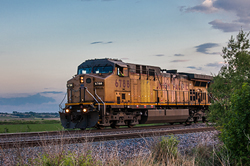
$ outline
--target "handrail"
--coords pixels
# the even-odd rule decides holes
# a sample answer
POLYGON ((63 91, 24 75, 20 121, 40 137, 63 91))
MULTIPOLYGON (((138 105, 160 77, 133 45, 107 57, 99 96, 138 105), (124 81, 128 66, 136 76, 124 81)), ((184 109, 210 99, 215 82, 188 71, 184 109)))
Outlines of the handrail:
MULTIPOLYGON (((152 89, 155 91, 173 91, 186 92, 190 92, 187 90, 171 90, 157 89, 152 89)), ((202 93, 203 93, 203 92, 202 91, 202 93)), ((205 93, 205 92, 204 91, 204 93, 205 93)))
POLYGON ((202 93, 204 95, 208 95, 210 98, 210 94, 209 94, 206 92, 196 92, 196 93, 201 95, 200 102, 197 97, 196 99, 195 97, 195 100, 190 99, 190 91, 184 90, 173 90, 157 89, 152 89, 156 92, 157 100, 155 101, 157 104, 162 103, 158 101, 158 92, 162 92, 163 93, 167 96, 167 100, 165 100, 168 104, 171 103, 175 103, 177 106, 177 103, 182 103, 180 102, 191 104, 190 103, 194 102, 195 105, 199 103, 199 105, 202 104, 207 103, 208 98, 203 99, 205 98, 202 97, 202 93), (169 99, 169 92, 172 96, 172 100, 173 99, 173 95, 175 99, 170 102, 169 99), (186 95, 188 95, 188 98, 186 98, 186 95), (178 95, 180 98, 177 99, 178 95), (181 101, 181 97, 183 100, 184 101, 181 101))
POLYGON ((104 108, 104 116, 106 113, 106 109, 105 104, 101 98, 97 95, 96 90, 95 88, 95 94, 98 98, 103 104, 104 108))
POLYGON ((66 97, 67 93, 68 92, 66 92, 63 99, 59 105, 59 108, 62 109, 58 111, 62 111, 63 110, 62 105, 62 104, 66 97))
POLYGON ((100 111, 100 104, 96 98, 88 91, 87 87, 85 87, 87 92, 88 92, 91 97, 98 103, 98 111, 100 111))

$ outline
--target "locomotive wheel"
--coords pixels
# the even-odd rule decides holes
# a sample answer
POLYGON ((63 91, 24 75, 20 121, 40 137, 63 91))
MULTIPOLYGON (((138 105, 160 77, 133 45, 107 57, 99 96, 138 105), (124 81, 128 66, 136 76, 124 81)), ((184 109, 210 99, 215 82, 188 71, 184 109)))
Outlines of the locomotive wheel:
POLYGON ((98 129, 102 130, 106 127, 103 126, 98 126, 98 129))
POLYGON ((128 128, 133 128, 135 126, 133 125, 128 125, 128 128))
POLYGON ((194 123, 197 123, 198 122, 197 117, 194 117, 194 123))
POLYGON ((111 128, 116 129, 117 129, 121 126, 116 125, 116 123, 112 123, 111 126, 111 128))
POLYGON ((207 122, 206 118, 204 117, 202 117, 202 121, 203 123, 207 122))
POLYGON ((117 129, 121 126, 116 125, 115 124, 114 129, 117 129))
POLYGON ((133 122, 129 121, 128 122, 127 126, 128 124, 128 128, 132 128, 136 125, 130 124, 133 122))

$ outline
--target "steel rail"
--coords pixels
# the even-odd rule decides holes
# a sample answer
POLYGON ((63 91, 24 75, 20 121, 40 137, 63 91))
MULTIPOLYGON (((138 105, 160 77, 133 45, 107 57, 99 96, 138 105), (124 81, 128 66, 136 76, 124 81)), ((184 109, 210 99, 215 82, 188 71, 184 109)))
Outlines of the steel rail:
POLYGON ((132 133, 112 134, 108 135, 88 136, 73 137, 67 138, 59 138, 45 139, 35 140, 23 141, 19 141, 11 142, 13 141, 5 142, 1 142, 0 145, 0 149, 19 148, 27 147, 42 146, 48 146, 61 144, 65 145, 66 144, 72 144, 90 142, 106 141, 111 140, 129 139, 136 138, 152 137, 173 134, 179 134, 194 133, 199 132, 212 131, 217 130, 213 127, 204 127, 200 128, 182 129, 181 129, 157 131, 148 131, 132 133))
POLYGON ((164 125, 146 126, 129 128, 125 128, 111 129, 110 128, 99 130, 101 129, 90 128, 92 129, 86 130, 71 130, 53 131, 33 132, 14 133, 8 133, 0 134, 0 140, 3 138, 12 138, 19 137, 17 138, 24 137, 43 136, 63 135, 66 134, 77 134, 88 133, 105 132, 114 132, 118 131, 119 132, 124 131, 128 131, 142 129, 150 129, 165 128, 178 127, 182 127, 185 125, 181 124, 183 125, 177 124, 179 125, 164 125))

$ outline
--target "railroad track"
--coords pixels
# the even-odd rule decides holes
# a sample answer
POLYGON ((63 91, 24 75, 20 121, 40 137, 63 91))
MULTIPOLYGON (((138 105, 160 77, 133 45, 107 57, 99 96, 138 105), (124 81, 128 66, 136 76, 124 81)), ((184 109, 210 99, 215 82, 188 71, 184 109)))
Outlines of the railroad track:
POLYGON ((152 129, 163 128, 180 127, 185 125, 179 124, 177 125, 164 125, 146 126, 140 127, 126 128, 110 129, 110 128, 99 130, 101 129, 96 129, 92 128, 88 130, 68 130, 58 131, 40 132, 32 132, 14 133, 8 133, 0 134, 0 140, 4 138, 12 138, 29 137, 37 137, 46 136, 63 135, 69 135, 78 134, 89 133, 106 132, 114 132, 118 131, 118 132, 134 130, 143 129, 152 129))
POLYGON ((0 144, 0 148, 4 149, 13 148, 21 148, 25 147, 44 146, 52 145, 65 144, 71 144, 78 143, 93 142, 102 141, 115 140, 126 139, 137 138, 146 137, 159 136, 173 134, 178 134, 193 133, 197 132, 212 131, 216 129, 213 127, 201 127, 203 128, 199 128, 179 129, 170 130, 154 131, 146 131, 130 133, 111 134, 107 135, 87 136, 78 136, 63 138, 42 139, 36 140, 32 140, 24 141, 26 140, 20 141, 9 141, 1 142, 0 144))

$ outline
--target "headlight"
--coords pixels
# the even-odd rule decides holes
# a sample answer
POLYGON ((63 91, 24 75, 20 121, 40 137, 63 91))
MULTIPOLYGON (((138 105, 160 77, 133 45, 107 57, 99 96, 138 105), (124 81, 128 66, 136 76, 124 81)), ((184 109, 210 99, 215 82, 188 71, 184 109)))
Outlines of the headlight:
POLYGON ((80 83, 84 83, 84 77, 80 77, 80 83))
POLYGON ((70 112, 70 109, 66 109, 65 112, 68 113, 70 112))
POLYGON ((87 112, 87 108, 83 108, 83 112, 86 113, 87 112))

